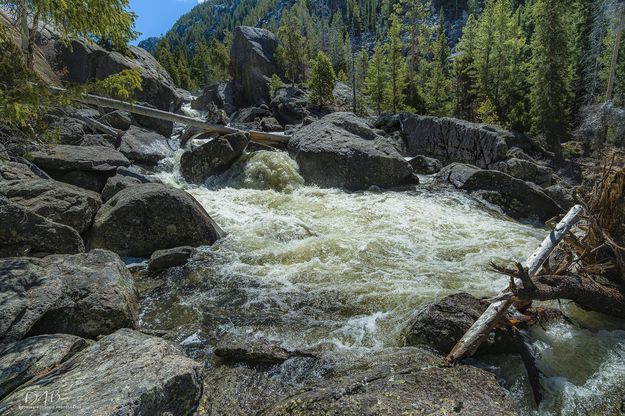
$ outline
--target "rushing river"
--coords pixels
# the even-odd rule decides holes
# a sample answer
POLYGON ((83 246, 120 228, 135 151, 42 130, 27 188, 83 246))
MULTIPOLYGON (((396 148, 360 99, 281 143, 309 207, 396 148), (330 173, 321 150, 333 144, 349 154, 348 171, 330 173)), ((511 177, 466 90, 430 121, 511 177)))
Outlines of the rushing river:
MULTIPOLYGON (((513 221, 462 193, 424 190, 396 192, 369 191, 356 193, 304 186, 295 164, 286 154, 263 152, 231 169, 226 175, 210 179, 205 187, 186 185, 177 172, 179 155, 167 163, 159 179, 189 191, 229 235, 200 254, 208 263, 180 285, 180 294, 174 299, 147 299, 142 316, 145 326, 176 328, 184 334, 178 342, 203 348, 222 333, 231 332, 274 340, 286 348, 364 350, 401 345, 401 332, 416 310, 423 304, 463 290, 478 296, 493 295, 506 285, 507 279, 488 270, 488 262, 519 260, 530 254, 546 234, 545 229, 513 221), (212 307, 217 298, 222 305, 225 299, 229 306, 212 307)), ((480 358, 479 365, 496 371, 503 383, 520 404, 524 414, 619 414, 625 385, 625 324, 582 312, 563 302, 563 309, 577 324, 558 323, 532 329, 533 346, 543 378, 546 399, 538 412, 533 405, 520 359, 510 356, 480 358)))

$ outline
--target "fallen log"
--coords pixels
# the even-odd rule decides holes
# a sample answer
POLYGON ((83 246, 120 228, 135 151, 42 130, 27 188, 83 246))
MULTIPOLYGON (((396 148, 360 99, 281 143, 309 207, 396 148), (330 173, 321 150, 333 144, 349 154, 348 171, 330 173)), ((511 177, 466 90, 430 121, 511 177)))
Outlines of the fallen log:
MULTIPOLYGON (((488 336, 496 325, 504 316, 513 303, 514 292, 511 288, 507 288, 495 297, 487 309, 469 329, 454 347, 447 357, 448 362, 453 362, 465 357, 473 355, 488 336)), ((579 220, 583 211, 582 205, 575 205, 543 241, 536 251, 528 258, 523 266, 528 276, 532 277, 536 274, 552 252, 570 230, 579 220)), ((514 284, 519 286, 523 283, 520 279, 514 279, 514 284)))
MULTIPOLYGON (((86 104, 107 108, 112 108, 162 120, 175 122, 189 126, 195 127, 203 131, 216 133, 221 135, 225 135, 235 133, 244 133, 253 141, 277 147, 285 147, 291 137, 279 134, 256 131, 244 131, 230 127, 212 124, 199 119, 143 106, 109 98, 98 96, 91 94, 83 94, 72 98, 74 100, 86 104)), ((51 87, 52 91, 64 93, 68 91, 58 87, 51 87)))

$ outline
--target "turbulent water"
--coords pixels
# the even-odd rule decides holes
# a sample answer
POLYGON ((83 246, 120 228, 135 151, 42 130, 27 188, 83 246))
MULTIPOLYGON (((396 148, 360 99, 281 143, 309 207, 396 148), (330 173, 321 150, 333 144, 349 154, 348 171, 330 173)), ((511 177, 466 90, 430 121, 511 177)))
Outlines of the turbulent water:
MULTIPOLYGON (((422 304, 462 290, 478 296, 492 295, 506 285, 506 279, 487 270, 489 261, 519 260, 530 254, 547 234, 544 229, 513 221, 463 194, 437 191, 385 192, 374 190, 354 193, 304 186, 294 162, 284 153, 259 152, 246 159, 220 177, 210 178, 205 187, 187 186, 177 173, 179 154, 165 165, 159 179, 188 190, 229 235, 201 254, 205 265, 179 284, 179 294, 172 298, 156 298, 145 301, 142 319, 147 326, 176 328, 185 335, 178 340, 185 346, 196 345, 200 349, 224 332, 267 338, 289 348, 361 351, 401 345, 401 331, 422 304)), ((546 399, 537 412, 532 402, 521 361, 513 356, 485 357, 479 365, 495 370, 512 395, 518 400, 525 414, 617 414, 625 388, 625 323, 609 322, 563 303, 564 310, 577 324, 557 323, 532 331, 533 346, 543 377, 546 399)))

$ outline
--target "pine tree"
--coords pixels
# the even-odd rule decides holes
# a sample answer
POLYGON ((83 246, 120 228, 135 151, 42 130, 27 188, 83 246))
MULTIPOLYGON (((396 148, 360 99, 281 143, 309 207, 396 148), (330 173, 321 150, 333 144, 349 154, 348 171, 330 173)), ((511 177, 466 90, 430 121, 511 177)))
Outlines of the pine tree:
POLYGON ((305 65, 306 59, 306 42, 302 34, 302 29, 299 21, 294 13, 286 12, 282 20, 282 24, 278 32, 278 37, 282 43, 276 51, 278 60, 282 65, 285 70, 286 75, 293 85, 297 82, 304 80, 305 65))
POLYGON ((407 103, 420 112, 425 112, 425 101, 422 94, 422 91, 429 69, 426 61, 429 54, 429 46, 431 34, 431 30, 428 24, 430 16, 430 2, 421 0, 406 0, 403 6, 405 12, 406 30, 408 37, 407 66, 408 87, 407 90, 407 103))
POLYGON ((391 17, 391 24, 385 49, 386 68, 388 72, 388 82, 385 92, 385 107, 394 113, 404 110, 406 97, 405 92, 407 85, 407 77, 406 60, 403 54, 403 46, 400 35, 401 26, 399 17, 395 13, 391 17))
POLYGON ((316 104, 323 107, 334 100, 333 92, 337 79, 330 59, 324 52, 319 51, 316 59, 310 63, 311 70, 310 73, 309 87, 311 91, 311 100, 316 104))
POLYGON ((195 54, 191 61, 191 73, 193 78, 198 85, 203 86, 209 84, 213 78, 210 69, 210 54, 208 46, 205 42, 202 42, 197 45, 195 54))
POLYGON ((477 100, 477 72, 475 68, 475 61, 477 30, 477 21, 473 15, 470 15, 463 29, 462 36, 456 48, 457 55, 454 61, 454 69, 455 87, 454 91, 455 97, 455 116, 459 118, 471 121, 475 121, 475 104, 477 100))
POLYGON ((448 116, 451 114, 453 103, 451 99, 451 88, 452 84, 449 78, 449 66, 450 52, 444 27, 445 20, 444 9, 441 8, 437 29, 437 36, 432 48, 433 58, 430 71, 429 76, 425 84, 425 92, 424 97, 428 113, 438 116, 448 116))
POLYGON ((357 114, 365 115, 366 111, 366 95, 365 88, 366 90, 365 82, 368 73, 369 57, 365 49, 361 49, 355 59, 354 77, 355 77, 356 99, 356 105, 355 105, 357 114))
POLYGON ((387 69, 382 46, 378 43, 374 48, 374 52, 369 64, 365 83, 367 95, 371 103, 379 116, 382 112, 385 98, 385 88, 387 81, 387 69))
POLYGON ((570 109, 567 105, 569 101, 571 78, 569 56, 569 44, 567 38, 566 23, 562 20, 566 15, 565 5, 559 0, 536 0, 533 10, 534 30, 531 46, 532 52, 531 66, 532 70, 531 108, 533 127, 536 132, 544 135, 557 160, 562 160, 561 142, 565 139, 568 132, 570 109))

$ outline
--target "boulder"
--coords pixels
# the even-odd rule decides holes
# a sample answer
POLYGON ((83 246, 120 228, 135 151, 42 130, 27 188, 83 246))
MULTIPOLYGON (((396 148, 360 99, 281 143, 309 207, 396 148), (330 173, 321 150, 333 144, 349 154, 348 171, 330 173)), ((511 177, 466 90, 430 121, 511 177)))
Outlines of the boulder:
POLYGON ((190 182, 201 183, 210 176, 221 173, 229 168, 244 152, 250 140, 243 133, 235 133, 224 136, 215 138, 191 150, 187 151, 181 156, 180 165, 180 171, 185 180, 190 182))
POLYGON ((245 123, 249 123, 261 120, 262 118, 271 116, 271 112, 267 109, 260 108, 256 107, 249 107, 247 108, 243 108, 234 113, 231 118, 231 122, 236 124, 245 123))
MULTIPOLYGON (((172 121, 169 121, 155 118, 138 114, 134 114, 134 118, 139 125, 148 129, 152 130, 165 137, 170 138, 173 132, 174 124, 172 121)), ((149 103, 137 103, 143 106, 150 108, 157 108, 149 103)))
POLYGON ((155 251, 151 256, 148 266, 149 271, 155 272, 172 267, 183 265, 188 261, 194 250, 194 248, 190 246, 181 246, 176 248, 160 250, 155 251))
POLYGON ((548 187, 544 189, 545 194, 546 194, 558 204, 563 210, 568 210, 576 204, 575 196, 575 189, 567 187, 562 184, 556 184, 548 187))
POLYGON ((118 137, 106 134, 86 134, 80 143, 80 146, 98 146, 107 147, 113 149, 117 148, 119 144, 118 137))
POLYGON ((0 182, 0 195, 5 197, 37 214, 57 223, 69 226, 82 233, 89 229, 95 215, 102 203, 100 195, 78 187, 53 180, 37 179, 25 179, 21 180, 7 181, 0 182))
POLYGON ((26 164, 9 161, 0 160, 0 182, 4 181, 8 181, 24 179, 35 179, 39 178, 26 164))
POLYGON ((507 160, 494 163, 488 169, 498 170, 518 179, 535 183, 542 187, 550 186, 553 172, 549 167, 541 166, 531 161, 518 158, 512 158, 507 160))
POLYGON ((280 364, 293 357, 304 357, 317 358, 312 354, 299 351, 290 351, 266 339, 258 337, 241 337, 227 332, 220 340, 216 346, 214 352, 215 355, 223 360, 231 362, 243 362, 257 364, 280 364))
POLYGON ((137 187, 125 188, 105 203, 96 215, 88 240, 90 248, 105 248, 116 252, 124 256, 149 257, 154 251, 187 245, 196 246, 213 244, 223 233, 197 201, 186 192, 160 184, 145 184, 137 187))
POLYGON ((101 192, 108 178, 113 172, 106 172, 84 171, 79 170, 73 171, 60 171, 48 170, 53 178, 58 181, 72 185, 98 193, 101 192))
POLYGON ((4 197, 0 197, 0 235, 0 257, 58 253, 77 253, 84 252, 84 243, 78 232, 71 227, 51 221, 4 197))
POLYGON ((112 127, 116 129, 125 131, 129 129, 133 122, 131 114, 127 112, 119 110, 115 110, 106 114, 99 119, 99 121, 112 127))
POLYGON ((471 164, 482 168, 486 168, 493 163, 504 159, 508 149, 506 139, 512 136, 512 133, 487 125, 471 123, 466 121, 450 118, 441 118, 417 115, 410 113, 402 113, 399 118, 406 143, 407 152, 409 156, 423 155, 430 156, 440 160, 445 164, 456 162, 471 164))
POLYGON ((133 280, 125 265, 116 254, 102 250, 94 250, 90 252, 73 255, 53 255, 41 259, 21 257, 0 260, 0 271, 3 277, 0 306, 0 344, 17 341, 27 336, 46 334, 64 333, 92 339, 100 335, 110 333, 124 327, 136 327, 138 319, 137 313, 138 305, 133 280))
POLYGON ((215 105, 219 109, 224 110, 228 116, 237 110, 234 105, 233 86, 231 81, 224 81, 204 87, 202 94, 191 103, 191 107, 196 110, 206 111, 211 103, 215 105))
POLYGON ((107 172, 113 171, 119 166, 129 166, 130 162, 123 154, 113 149, 99 146, 84 146, 59 145, 52 147, 31 152, 31 161, 45 170, 70 171, 84 171, 107 172))
POLYGON ((147 102, 164 111, 177 111, 182 103, 182 99, 169 74, 156 60, 153 56, 143 49, 133 46, 128 46, 126 54, 107 50, 94 43, 90 43, 80 40, 74 40, 68 44, 58 41, 56 45, 57 53, 52 64, 65 70, 65 80, 75 83, 82 84, 97 80, 101 80, 127 69, 139 69, 142 82, 141 89, 135 92, 134 97, 137 101, 147 102))
POLYGON ((82 120, 70 117, 51 117, 50 122, 50 128, 59 132, 59 141, 61 144, 72 145, 79 145, 83 139, 84 135, 90 130, 82 120))
POLYGON ((105 337, 72 357, 50 372, 38 375, 29 383, 0 401, 0 413, 18 416, 33 414, 33 410, 25 405, 25 399, 29 405, 43 405, 34 401, 46 392, 55 392, 49 399, 49 405, 55 405, 59 408, 45 409, 51 414, 62 414, 104 416, 123 415, 187 415, 192 414, 200 398, 202 387, 202 364, 185 357, 175 345, 162 339, 123 329, 105 337))
POLYGON ((310 116, 310 112, 308 109, 308 105, 310 104, 304 91, 295 87, 286 87, 279 89, 272 101, 271 99, 270 108, 272 113, 277 120, 284 125, 294 125, 302 123, 306 118, 310 116))
POLYGON ((89 345, 87 341, 79 337, 63 334, 54 334, 52 335, 42 335, 30 337, 7 345, 0 356, 0 400, 16 389, 30 380, 53 369, 89 345))
POLYGON ((122 137, 119 151, 132 161, 138 163, 142 163, 150 165, 156 164, 163 159, 173 155, 174 151, 170 146, 167 138, 153 131, 148 130, 135 126, 131 126, 127 132, 122 137))
POLYGON ((409 160, 409 162, 413 169, 415 173, 427 175, 438 173, 442 168, 442 164, 439 160, 420 155, 418 155, 409 160))
POLYGON ((324 187, 340 187, 352 190, 366 189, 373 185, 387 187, 403 184, 412 177, 413 171, 410 165, 386 139, 376 134, 365 121, 351 113, 333 113, 296 131, 290 140, 288 146, 289 152, 299 165, 301 174, 308 183, 324 187))
POLYGON ((344 363, 339 363, 328 378, 290 393, 278 402, 263 409, 257 414, 275 416, 301 414, 330 415, 396 415, 419 414, 457 414, 478 416, 495 415, 518 415, 514 402, 498 383, 494 375, 476 367, 464 365, 449 366, 443 358, 419 348, 389 348, 367 354, 359 359, 344 358, 344 363))
POLYGON ((236 107, 241 108, 270 102, 270 81, 273 74, 280 72, 275 62, 274 53, 279 44, 277 37, 271 32, 264 29, 246 26, 239 26, 234 29, 232 46, 230 53, 230 70, 233 81, 233 94, 236 107))
MULTIPOLYGON (((488 305, 480 302, 480 300, 466 293, 459 293, 445 297, 441 301, 425 305, 415 315, 404 332, 405 344, 410 346, 428 345, 444 355, 448 354, 455 345, 486 309, 488 305)), ((498 330, 493 332, 490 336, 482 345, 478 351, 480 353, 498 353, 515 352, 513 341, 505 331, 498 330)))
POLYGON ((490 203, 500 206, 504 212, 514 218, 536 218, 543 222, 561 213, 562 209, 536 185, 530 182, 525 182, 498 171, 483 170, 475 166, 457 163, 444 167, 437 176, 437 181, 451 183, 455 188, 475 193, 490 203))
POLYGON ((265 132, 280 132, 284 131, 284 129, 277 120, 276 118, 272 117, 266 117, 261 120, 260 125, 261 130, 265 132))
POLYGON ((146 183, 135 177, 118 174, 108 179, 102 191, 102 200, 105 202, 112 198, 115 195, 122 190, 127 188, 131 186, 141 185, 142 183, 146 183))

